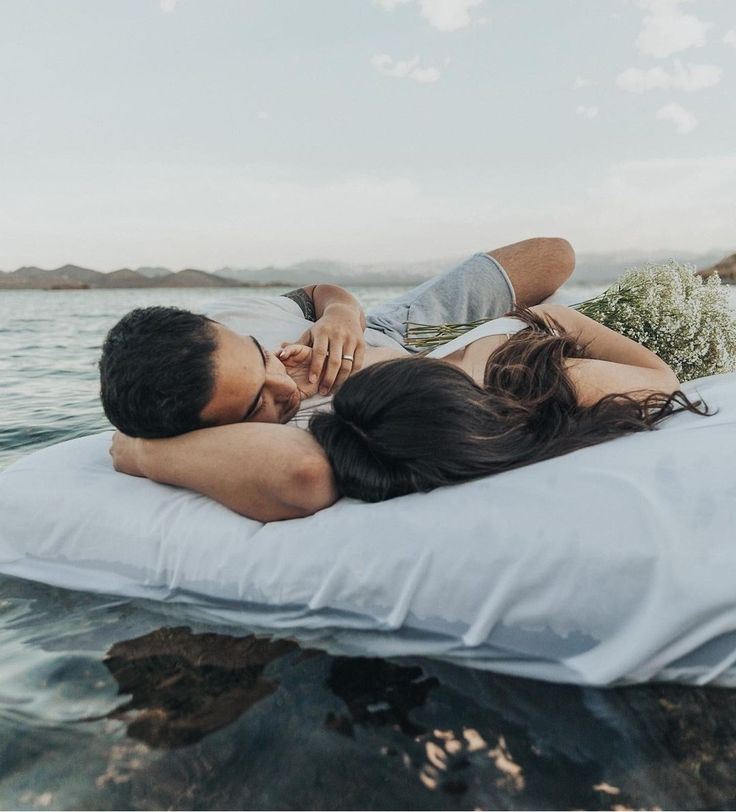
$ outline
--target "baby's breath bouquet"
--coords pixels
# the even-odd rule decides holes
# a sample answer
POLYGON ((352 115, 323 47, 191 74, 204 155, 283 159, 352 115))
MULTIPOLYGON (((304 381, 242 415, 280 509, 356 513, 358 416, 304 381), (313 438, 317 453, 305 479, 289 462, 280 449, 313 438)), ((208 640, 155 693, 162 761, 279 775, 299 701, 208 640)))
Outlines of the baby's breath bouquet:
POLYGON ((602 294, 575 306, 579 312, 636 341, 654 352, 668 364, 682 381, 736 370, 736 319, 725 288, 716 272, 705 280, 694 273, 694 267, 671 260, 661 263, 651 263, 627 270, 619 280, 602 294))

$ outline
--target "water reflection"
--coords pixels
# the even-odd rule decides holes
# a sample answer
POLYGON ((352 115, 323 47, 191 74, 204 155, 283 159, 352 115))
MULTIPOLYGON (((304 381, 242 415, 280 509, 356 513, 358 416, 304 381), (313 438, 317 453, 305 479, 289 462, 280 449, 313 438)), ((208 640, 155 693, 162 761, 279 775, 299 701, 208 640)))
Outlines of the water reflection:
POLYGON ((278 688, 278 681, 263 678, 262 672, 269 663, 298 648, 296 643, 284 640, 272 641, 252 637, 239 638, 213 634, 194 634, 186 627, 159 629, 143 636, 114 644, 103 662, 119 685, 119 694, 130 694, 131 698, 107 717, 126 720, 128 735, 153 747, 177 747, 197 742, 206 735, 227 725, 278 688))
POLYGON ((729 807, 736 796, 732 764, 736 751, 736 694, 723 689, 696 689, 672 685, 640 686, 606 691, 560 686, 494 675, 423 660, 392 661, 357 657, 334 657, 288 640, 192 632, 188 627, 164 628, 112 645, 103 662, 128 699, 107 714, 107 720, 123 720, 129 740, 111 751, 111 762, 95 781, 99 789, 133 783, 139 802, 164 806, 354 808, 587 808, 592 809, 729 807))
POLYGON ((411 721, 410 712, 425 705, 429 691, 440 684, 435 678, 425 678, 421 668, 398 666, 384 660, 373 658, 335 658, 331 665, 326 686, 346 704, 346 714, 327 714, 326 727, 354 738, 354 725, 388 726, 411 738, 426 732, 424 727, 411 721))

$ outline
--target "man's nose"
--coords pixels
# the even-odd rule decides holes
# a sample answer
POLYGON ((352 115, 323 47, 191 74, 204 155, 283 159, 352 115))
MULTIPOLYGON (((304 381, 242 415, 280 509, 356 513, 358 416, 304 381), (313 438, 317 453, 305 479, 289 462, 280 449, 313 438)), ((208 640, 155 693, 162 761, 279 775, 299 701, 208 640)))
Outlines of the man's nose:
POLYGON ((281 374, 276 374, 271 377, 269 381, 269 388, 276 400, 281 401, 290 399, 293 395, 295 388, 294 382, 286 373, 281 374))

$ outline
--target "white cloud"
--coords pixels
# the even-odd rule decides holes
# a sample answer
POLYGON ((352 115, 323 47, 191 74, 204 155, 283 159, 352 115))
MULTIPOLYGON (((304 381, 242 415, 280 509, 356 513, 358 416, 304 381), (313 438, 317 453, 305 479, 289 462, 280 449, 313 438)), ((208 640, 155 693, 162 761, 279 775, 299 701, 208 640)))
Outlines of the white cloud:
MULTIPOLYGON (((471 24, 472 20, 469 9, 479 6, 484 0, 373 0, 373 2, 388 11, 392 11, 399 5, 404 5, 410 2, 415 2, 419 5, 420 13, 435 29, 444 32, 454 31, 466 27, 471 24)), ((488 21, 486 17, 479 19, 479 24, 484 24, 488 21)))
POLYGON ((680 5, 693 0, 640 0, 639 5, 652 13, 644 17, 643 26, 636 40, 637 47, 642 53, 659 58, 664 58, 674 53, 705 45, 707 31, 713 27, 712 23, 703 21, 694 15, 682 13, 680 5))
POLYGON ((412 59, 404 61, 394 61, 388 54, 376 54, 371 59, 371 64, 383 75, 398 79, 408 78, 420 83, 430 83, 438 81, 440 77, 440 71, 434 67, 419 67, 420 57, 416 56, 412 59))
POLYGON ((630 68, 619 74, 616 79, 617 86, 623 90, 639 93, 655 89, 676 89, 690 92, 714 86, 720 82, 722 71, 720 67, 711 64, 697 65, 692 64, 682 65, 679 61, 675 61, 673 71, 669 72, 659 66, 646 70, 630 68))
POLYGON ((720 82, 722 71, 720 67, 710 64, 703 64, 699 65, 689 64, 685 66, 676 61, 672 75, 672 88, 679 89, 690 92, 714 86, 720 82))
POLYGON ((591 119, 596 118, 599 112, 599 108, 594 106, 578 106, 576 109, 576 114, 584 118, 591 119))
POLYGON ((616 83, 619 88, 631 92, 636 92, 640 93, 648 90, 660 88, 667 88, 671 86, 671 77, 662 67, 656 67, 649 70, 642 70, 635 68, 629 68, 618 75, 616 79, 616 83))
POLYGON ((376 69, 384 75, 396 78, 405 78, 418 64, 420 58, 417 56, 410 60, 395 62, 388 54, 378 54, 371 57, 371 62, 376 69))
POLYGON ((470 9, 479 5, 483 0, 420 0, 421 15, 426 18, 433 27, 444 32, 457 30, 468 26, 472 21, 469 13, 470 9))
POLYGON ((724 35, 723 42, 726 44, 736 47, 736 29, 731 29, 724 35))
POLYGON ((175 8, 178 0, 160 0, 160 9, 166 13, 171 13, 175 8))
POLYGON ((572 85, 573 89, 578 89, 590 87, 597 85, 595 81, 581 76, 577 76, 572 85))
POLYGON ((403 5, 413 1, 414 0, 373 0, 374 3, 389 11, 393 11, 395 7, 399 5, 403 5))
POLYGON ((257 118, 260 120, 268 120, 270 117, 268 112, 264 111, 260 111, 259 113, 258 111, 257 118))
POLYGON ((433 67, 429 67, 427 68, 417 68, 410 73, 410 78, 420 83, 432 83, 438 81, 440 77, 440 73, 438 69, 433 67))
POLYGON ((656 114, 657 119, 662 120, 669 120, 674 123, 678 131, 682 134, 688 134, 697 126, 698 122, 697 118, 690 112, 681 106, 675 103, 670 103, 660 108, 656 114))

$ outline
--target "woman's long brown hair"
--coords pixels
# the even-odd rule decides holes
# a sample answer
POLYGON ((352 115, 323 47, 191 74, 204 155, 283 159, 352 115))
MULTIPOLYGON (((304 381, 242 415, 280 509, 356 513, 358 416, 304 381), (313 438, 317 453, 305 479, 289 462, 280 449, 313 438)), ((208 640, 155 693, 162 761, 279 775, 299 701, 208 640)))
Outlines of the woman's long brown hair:
POLYGON ((332 400, 334 412, 314 415, 309 427, 328 455, 340 494, 368 501, 376 501, 494 474, 561 455, 631 433, 651 430, 666 417, 683 410, 705 416, 711 413, 702 401, 691 401, 683 392, 649 394, 638 398, 632 394, 608 394, 593 405, 581 405, 566 370, 566 359, 586 357, 586 351, 558 324, 522 307, 508 314, 524 320, 528 327, 513 335, 490 356, 486 365, 484 386, 478 386, 467 373, 442 360, 425 357, 390 360, 367 368, 348 379, 332 400))

